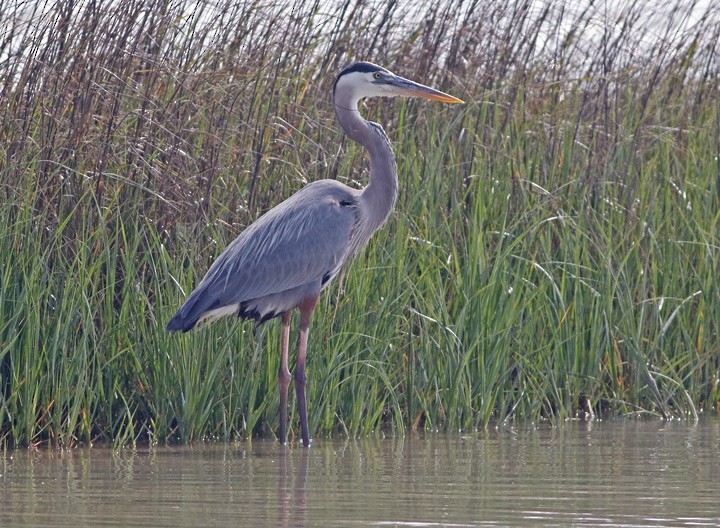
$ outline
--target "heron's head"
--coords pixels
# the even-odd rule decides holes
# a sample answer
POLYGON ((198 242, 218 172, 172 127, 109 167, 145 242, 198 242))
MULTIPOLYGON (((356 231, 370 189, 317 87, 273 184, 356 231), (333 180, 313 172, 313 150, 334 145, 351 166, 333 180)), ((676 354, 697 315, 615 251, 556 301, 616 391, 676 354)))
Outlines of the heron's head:
POLYGON ((355 108, 360 99, 368 97, 392 97, 396 96, 417 97, 449 103, 462 103, 463 101, 450 95, 396 75, 384 68, 368 62, 357 62, 342 70, 337 76, 334 87, 333 96, 337 104, 343 105, 348 104, 348 109, 355 108))

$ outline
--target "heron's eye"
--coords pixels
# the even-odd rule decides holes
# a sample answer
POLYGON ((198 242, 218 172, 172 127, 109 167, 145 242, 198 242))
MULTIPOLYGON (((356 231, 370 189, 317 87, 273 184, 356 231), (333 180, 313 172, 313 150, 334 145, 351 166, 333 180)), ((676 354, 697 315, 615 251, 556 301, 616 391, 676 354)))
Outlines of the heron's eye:
POLYGON ((379 72, 375 72, 373 75, 374 79, 379 80, 381 77, 381 73, 379 72))

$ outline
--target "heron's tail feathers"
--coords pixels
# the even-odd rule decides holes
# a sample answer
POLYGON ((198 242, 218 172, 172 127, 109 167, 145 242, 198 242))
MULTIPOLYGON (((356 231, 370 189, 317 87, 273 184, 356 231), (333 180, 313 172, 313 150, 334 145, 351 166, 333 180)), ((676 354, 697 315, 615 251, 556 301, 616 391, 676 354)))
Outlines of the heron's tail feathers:
POLYGON ((195 289, 185 302, 179 309, 167 325, 166 329, 171 332, 178 331, 187 332, 192 329, 202 320, 211 315, 219 307, 220 303, 218 299, 214 296, 208 295, 204 288, 200 287, 195 289))
POLYGON ((204 325, 212 322, 222 317, 230 315, 238 315, 240 307, 239 303, 223 305, 216 299, 209 303, 195 302, 196 299, 191 295, 187 302, 182 306, 170 321, 166 327, 167 330, 172 332, 177 331, 187 332, 200 323, 204 325))
POLYGON ((193 328, 197 324, 198 318, 194 318, 194 319, 183 317, 181 311, 183 310, 179 310, 173 317, 169 322, 166 327, 166 331, 174 332, 178 331, 187 332, 193 328))

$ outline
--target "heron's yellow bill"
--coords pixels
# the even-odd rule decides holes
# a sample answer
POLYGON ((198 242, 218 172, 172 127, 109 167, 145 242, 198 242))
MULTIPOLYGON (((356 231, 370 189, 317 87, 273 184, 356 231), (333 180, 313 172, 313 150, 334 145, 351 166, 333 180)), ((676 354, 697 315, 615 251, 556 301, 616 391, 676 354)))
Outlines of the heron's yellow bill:
POLYGON ((425 99, 438 101, 446 103, 464 103, 464 101, 448 94, 421 84, 399 77, 395 77, 392 83, 397 91, 398 95, 402 95, 408 97, 420 97, 425 99))
POLYGON ((464 103, 464 101, 460 99, 450 95, 442 92, 437 91, 434 93, 430 93, 418 92, 417 96, 430 100, 434 100, 446 103, 464 103))

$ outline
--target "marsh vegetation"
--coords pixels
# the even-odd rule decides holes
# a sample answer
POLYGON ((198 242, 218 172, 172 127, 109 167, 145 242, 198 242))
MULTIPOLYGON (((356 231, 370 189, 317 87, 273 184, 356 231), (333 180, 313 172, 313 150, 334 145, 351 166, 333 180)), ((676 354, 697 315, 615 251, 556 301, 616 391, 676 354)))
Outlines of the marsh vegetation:
POLYGON ((560 0, 431 1, 421 13, 413 3, 349 0, 331 6, 319 1, 233 2, 119 0, 113 3, 2 3, 0 20, 0 438, 13 444, 166 441, 270 435, 276 428, 279 339, 275 321, 257 328, 231 319, 187 335, 169 335, 162 327, 222 249, 260 214, 313 179, 335 178, 355 187, 365 184, 367 167, 362 149, 344 139, 334 120, 330 100, 331 82, 341 67, 356 59, 370 60, 465 99, 462 108, 393 100, 367 104, 365 116, 383 123, 397 150, 400 199, 389 223, 335 285, 326 291, 315 315, 308 364, 311 433, 357 435, 409 428, 470 430, 503 420, 558 420, 593 415, 691 416, 719 410, 720 385, 720 7, 694 8, 679 0, 662 11, 642 0, 627 3, 622 13, 560 0))

